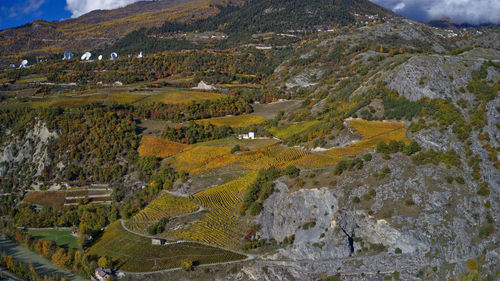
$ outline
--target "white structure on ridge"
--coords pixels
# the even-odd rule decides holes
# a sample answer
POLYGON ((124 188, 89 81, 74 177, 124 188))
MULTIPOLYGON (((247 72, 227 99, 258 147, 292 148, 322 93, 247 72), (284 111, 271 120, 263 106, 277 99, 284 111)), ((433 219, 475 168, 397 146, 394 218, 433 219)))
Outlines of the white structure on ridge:
POLYGON ((104 56, 100 55, 98 56, 98 60, 102 60, 102 57, 104 56))
POLYGON ((202 82, 201 80, 197 86, 192 88, 192 89, 199 90, 215 90, 216 88, 215 86, 207 84, 203 81, 202 82))
POLYGON ((116 60, 118 56, 117 53, 113 52, 112 52, 110 56, 111 56, 111 60, 116 60))
POLYGON ((141 51, 137 57, 138 58, 143 58, 143 52, 141 51))
POLYGON ((74 54, 71 52, 68 51, 64 52, 64 55, 63 60, 70 60, 74 58, 74 54))
POLYGON ((90 59, 91 55, 91 54, 90 52, 86 52, 81 56, 81 60, 84 61, 88 61, 90 59))
POLYGON ((23 60, 20 65, 19 68, 27 68, 28 64, 28 61, 27 60, 23 60))

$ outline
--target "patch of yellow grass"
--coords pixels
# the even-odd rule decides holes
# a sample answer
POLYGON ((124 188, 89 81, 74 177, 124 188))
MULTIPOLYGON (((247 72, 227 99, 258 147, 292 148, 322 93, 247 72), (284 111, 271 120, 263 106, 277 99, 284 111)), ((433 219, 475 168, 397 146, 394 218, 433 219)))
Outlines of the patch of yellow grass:
POLYGON ((197 146, 192 149, 180 153, 175 156, 172 161, 173 167, 177 170, 181 170, 186 171, 192 174, 198 174, 229 165, 236 162, 236 156, 230 153, 231 147, 198 146, 197 146))
POLYGON ((286 139, 294 135, 304 132, 310 128, 320 123, 321 122, 317 120, 313 120, 311 121, 307 121, 296 124, 292 124, 287 126, 276 128, 271 128, 269 131, 275 136, 281 139, 286 139))
POLYGON ((138 151, 141 156, 155 156, 161 158, 168 157, 183 151, 187 149, 191 148, 191 146, 156 137, 152 136, 143 136, 141 143, 138 149, 138 151))
POLYGON ((153 95, 148 98, 143 100, 141 103, 146 104, 154 102, 160 102, 166 104, 178 104, 189 103, 193 101, 213 100, 223 98, 228 96, 218 93, 184 90, 170 90, 166 92, 154 95, 153 95))
POLYGON ((197 120, 196 123, 201 125, 202 124, 211 124, 215 126, 229 126, 235 128, 242 127, 246 127, 264 122, 266 119, 261 116, 244 114, 244 115, 233 116, 214 118, 205 119, 197 120))
POLYGON ((389 142, 392 140, 401 141, 408 143, 409 141, 406 136, 406 130, 402 123, 392 122, 381 122, 358 120, 352 120, 348 122, 350 123, 354 121, 355 127, 363 136, 372 136, 367 139, 357 142, 345 147, 334 148, 325 152, 325 154, 336 157, 354 155, 374 149, 380 141, 389 142), (362 121, 364 122, 357 122, 362 121))
POLYGON ((365 138, 367 139, 399 129, 404 127, 404 123, 394 122, 383 122, 377 121, 355 120, 349 120, 348 123, 365 138))

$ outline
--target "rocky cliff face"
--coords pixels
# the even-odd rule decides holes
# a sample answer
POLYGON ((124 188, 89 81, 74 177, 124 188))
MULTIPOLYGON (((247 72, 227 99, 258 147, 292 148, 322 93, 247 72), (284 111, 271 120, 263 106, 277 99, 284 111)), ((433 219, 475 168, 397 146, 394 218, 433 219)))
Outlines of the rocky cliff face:
MULTIPOLYGON (((338 178, 335 185, 308 189, 292 190, 282 181, 276 181, 276 191, 266 202, 262 213, 257 220, 261 227, 260 235, 265 238, 275 238, 278 242, 291 235, 296 235, 294 244, 265 256, 244 268, 238 275, 230 277, 241 280, 311 280, 323 274, 339 275, 342 280, 379 280, 397 270, 403 280, 445 280, 467 272, 466 262, 470 259, 482 259, 480 271, 495 274, 499 251, 495 244, 499 237, 497 233, 483 238, 479 233, 480 227, 486 224, 488 212, 498 221, 498 194, 500 173, 491 166, 485 167, 495 180, 490 181, 491 193, 486 197, 476 194, 480 182, 473 179, 467 168, 447 168, 441 165, 430 165, 416 166, 406 155, 396 154, 389 160, 384 160, 379 154, 360 172, 350 172, 338 178), (374 173, 378 173, 385 165, 392 171, 383 178, 375 178, 374 173), (461 176, 466 180, 462 185, 456 182, 448 183, 444 178, 461 176), (375 195, 370 199, 365 196, 375 189, 375 195), (360 203, 352 202, 355 197, 362 198, 360 203), (488 210, 485 203, 488 199, 491 204, 488 210)), ((429 135, 429 141, 441 144, 443 140, 429 135)), ((328 172, 320 176, 327 176, 328 172)))
MULTIPOLYGON (((419 55, 412 57, 389 73, 384 80, 388 83, 388 87, 397 91, 411 101, 415 101, 423 98, 440 99, 450 99, 455 102, 462 98, 468 101, 472 100, 472 95, 466 93, 467 84, 472 80, 472 71, 479 69, 483 63, 493 57, 500 58, 500 52, 492 49, 480 49, 473 52, 467 52, 458 56, 432 55, 419 55)), ((490 67, 487 80, 497 81, 500 77, 498 72, 490 67)))
POLYGON ((36 188, 37 186, 33 180, 37 177, 41 175, 46 165, 50 162, 47 151, 47 146, 50 140, 57 137, 57 133, 49 131, 45 124, 39 121, 30 129, 26 130, 25 135, 14 134, 7 130, 6 134, 11 137, 9 141, 0 146, 0 177, 16 177, 17 180, 27 180, 29 186, 32 182, 36 188))

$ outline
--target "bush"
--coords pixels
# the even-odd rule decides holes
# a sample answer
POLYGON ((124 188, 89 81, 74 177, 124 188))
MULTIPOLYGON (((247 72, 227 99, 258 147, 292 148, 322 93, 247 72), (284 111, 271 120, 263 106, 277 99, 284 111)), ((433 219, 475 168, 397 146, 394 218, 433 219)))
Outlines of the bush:
POLYGON ((241 149, 240 145, 236 145, 231 149, 230 153, 233 154, 239 151, 241 151, 241 149))
POLYGON ((253 202, 249 207, 249 211, 250 215, 254 216, 259 214, 261 212, 262 208, 261 204, 257 202, 253 202))
POLYGON ((364 161, 367 162, 371 161, 372 159, 372 154, 365 154, 363 157, 364 161))
POLYGON ((372 188, 371 187, 368 191, 368 192, 363 195, 363 199, 366 201, 368 201, 372 199, 376 196, 376 191, 372 188))
POLYGON ((395 254, 401 254, 402 252, 403 251, 399 248, 396 248, 395 250, 395 254))
POLYGON ((294 178, 300 175, 300 169, 292 165, 287 167, 286 167, 284 171, 285 175, 289 176, 290 178, 294 178))
POLYGON ((181 268, 186 271, 191 271, 193 268, 193 263, 192 261, 188 259, 185 259, 181 261, 181 268))
POLYGON ((354 201, 352 202, 356 204, 360 203, 360 198, 357 196, 355 196, 352 201, 354 201))
POLYGON ((488 185, 484 182, 480 185, 479 191, 478 189, 477 193, 478 195, 486 197, 489 196, 490 192, 488 185))

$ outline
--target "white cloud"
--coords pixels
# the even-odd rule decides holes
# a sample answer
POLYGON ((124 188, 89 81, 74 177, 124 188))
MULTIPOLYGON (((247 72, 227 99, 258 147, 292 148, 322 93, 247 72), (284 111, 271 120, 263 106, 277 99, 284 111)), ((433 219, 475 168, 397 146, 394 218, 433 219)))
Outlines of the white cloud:
POLYGON ((403 10, 405 8, 406 4, 401 2, 402 3, 398 3, 395 7, 394 5, 393 11, 403 10))
POLYGON ((449 17, 455 22, 476 24, 485 23, 500 23, 500 0, 371 0, 371 1, 394 11, 402 14, 407 17, 425 21, 439 19, 445 17, 449 17))
POLYGON ((119 8, 141 0, 66 0, 67 6, 66 4, 66 9, 72 13, 72 17, 78 17, 84 14, 94 10, 105 10, 119 8))

